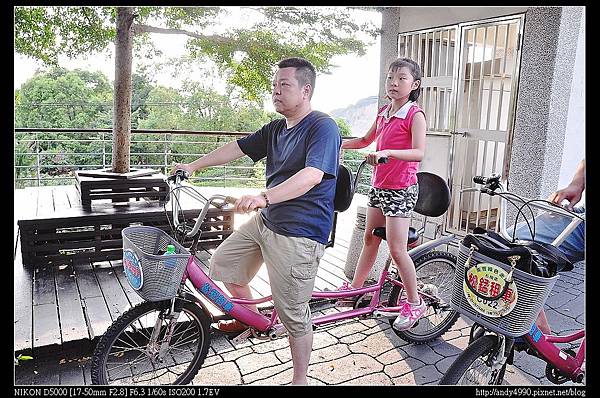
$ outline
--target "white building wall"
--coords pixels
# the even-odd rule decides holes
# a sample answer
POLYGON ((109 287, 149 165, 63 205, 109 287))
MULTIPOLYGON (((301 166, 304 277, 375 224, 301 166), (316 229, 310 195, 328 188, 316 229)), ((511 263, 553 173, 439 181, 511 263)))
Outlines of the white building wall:
POLYGON ((574 69, 567 121, 565 140, 560 175, 557 188, 562 188, 569 184, 580 160, 585 157, 585 45, 585 14, 583 14, 580 28, 574 65, 574 69))
POLYGON ((526 12, 529 7, 473 7, 467 6, 463 7, 457 6, 452 7, 399 7, 400 11, 399 32, 408 32, 416 30, 425 29, 473 21, 477 21, 489 18, 518 14, 526 12))

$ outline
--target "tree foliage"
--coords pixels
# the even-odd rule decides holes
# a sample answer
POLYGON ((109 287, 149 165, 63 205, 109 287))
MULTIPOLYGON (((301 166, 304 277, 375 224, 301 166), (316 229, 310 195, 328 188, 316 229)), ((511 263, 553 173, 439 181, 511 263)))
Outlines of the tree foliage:
MULTIPOLYGON (((330 73, 332 58, 337 55, 353 54, 364 55, 366 42, 358 38, 361 32, 373 38, 378 33, 373 25, 354 23, 353 10, 342 7, 242 7, 248 26, 224 28, 223 23, 231 11, 225 7, 137 7, 134 28, 136 39, 134 43, 134 56, 142 57, 155 51, 148 37, 149 33, 178 34, 188 36, 187 46, 192 63, 209 59, 216 63, 228 82, 241 88, 243 98, 258 101, 269 91, 274 65, 283 58, 291 56, 301 56, 310 60, 319 72, 330 73)), ((70 56, 104 51, 115 38, 115 7, 15 7, 15 48, 17 52, 43 61, 48 64, 57 64, 59 54, 70 56)))

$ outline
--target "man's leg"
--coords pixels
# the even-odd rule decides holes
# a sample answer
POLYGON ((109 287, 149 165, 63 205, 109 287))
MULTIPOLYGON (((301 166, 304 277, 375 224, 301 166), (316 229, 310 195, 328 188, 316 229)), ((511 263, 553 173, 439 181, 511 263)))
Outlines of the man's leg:
MULTIPOLYGON (((549 213, 543 213, 535 218, 535 239, 536 241, 550 244, 567 226, 572 219, 558 215, 549 213)), ((585 229, 585 223, 581 223, 565 240, 558 248, 573 262, 581 261, 584 257, 585 229)), ((528 227, 526 222, 519 223, 516 227, 516 231, 515 235, 517 239, 526 240, 532 240, 532 234, 534 226, 531 219, 528 227)), ((580 213, 584 213, 584 208, 575 208, 575 212, 580 213)), ((508 228, 509 233, 512 233, 512 228, 508 228)))
POLYGON ((538 316, 536 320, 536 326, 546 335, 550 335, 551 333, 551 329, 545 314, 545 311, 542 309, 538 316))
POLYGON ((293 365, 293 375, 292 384, 307 384, 307 373, 313 341, 312 324, 310 308, 308 304, 312 294, 319 261, 324 252, 324 245, 306 238, 290 237, 277 234, 265 227, 262 231, 263 241, 263 254, 269 277, 274 305, 280 319, 288 332, 293 365))
POLYGON ((313 336, 312 330, 302 337, 294 337, 290 335, 288 336, 293 364, 293 374, 292 385, 307 385, 307 372, 312 350, 313 336))
MULTIPOLYGON (((222 281, 231 295, 235 297, 252 299, 251 291, 248 284, 257 273, 263 261, 260 245, 257 242, 260 238, 257 226, 256 216, 244 224, 224 241, 216 250, 211 258, 211 263, 209 269, 209 274, 212 279, 222 281)), ((220 321, 217 327, 220 331, 235 333, 245 330, 247 326, 236 320, 220 321)), ((256 305, 247 305, 252 310, 258 312, 256 305)))
MULTIPOLYGON (((237 298, 241 298, 252 299, 253 297, 249 285, 239 285, 231 283, 224 283, 227 289, 233 297, 237 298)), ((257 305, 245 305, 250 309, 258 313, 257 305)))

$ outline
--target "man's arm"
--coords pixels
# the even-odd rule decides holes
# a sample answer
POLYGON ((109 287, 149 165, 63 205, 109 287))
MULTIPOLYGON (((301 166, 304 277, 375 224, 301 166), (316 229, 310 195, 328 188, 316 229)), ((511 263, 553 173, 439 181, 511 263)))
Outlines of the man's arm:
POLYGON ((196 170, 212 166, 221 165, 240 158, 245 155, 240 148, 236 140, 229 143, 203 156, 188 164, 175 164, 174 170, 183 169, 191 175, 196 170))
MULTIPOLYGON (((319 169, 312 167, 306 167, 299 171, 285 181, 278 185, 265 191, 270 204, 278 203, 293 199, 304 194, 321 182, 324 172, 319 169)), ((264 208, 267 204, 265 198, 260 194, 258 195, 245 195, 239 198, 234 207, 234 211, 239 212, 248 212, 258 208, 264 208)))
POLYGON ((567 208, 572 211, 574 205, 578 203, 581 199, 582 193, 585 188, 585 158, 579 164, 572 180, 568 186, 550 195, 549 200, 555 203, 560 204, 565 199, 569 201, 567 208))

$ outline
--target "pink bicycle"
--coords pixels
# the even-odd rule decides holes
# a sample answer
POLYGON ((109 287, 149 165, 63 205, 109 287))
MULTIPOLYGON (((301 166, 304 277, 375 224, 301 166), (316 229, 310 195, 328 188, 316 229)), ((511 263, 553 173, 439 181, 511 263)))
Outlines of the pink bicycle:
MULTIPOLYGON (((472 254, 461 242, 451 305, 461 313, 474 321, 468 346, 449 367, 439 384, 498 385, 503 382, 507 364, 514 364, 514 351, 523 351, 546 362, 545 376, 554 384, 561 384, 567 381, 582 383, 585 377, 585 330, 579 330, 566 336, 546 335, 535 325, 535 320, 554 284, 559 277, 558 273, 550 278, 543 278, 525 273, 513 267, 511 287, 492 297, 479 294, 472 294, 469 284, 477 279, 466 277, 468 269, 478 269, 493 268, 493 260, 482 255, 480 263, 467 265, 472 254), (556 344, 571 344, 581 339, 577 352, 571 348, 561 348, 556 344), (498 312, 491 309, 492 304, 495 308, 506 308, 498 312)), ((531 206, 571 220, 551 245, 534 246, 540 255, 559 264, 558 271, 564 266, 568 269, 572 266, 565 257, 561 260, 557 248, 585 217, 582 213, 573 212, 541 199, 531 200, 506 191, 497 174, 487 178, 474 176, 474 182, 485 185, 481 188, 468 188, 462 192, 477 190, 487 194, 501 196, 501 210, 500 231, 505 239, 511 239, 506 229, 506 200, 518 205, 519 210, 531 206)), ((500 276, 498 284, 508 283, 510 278, 506 277, 504 282, 500 276)), ((508 275, 497 268, 497 275, 508 275)), ((522 241, 517 244, 526 245, 531 242, 522 241)), ((480 283, 485 274, 479 273, 480 283)))
MULTIPOLYGON (((187 384, 194 378, 207 355, 211 337, 210 324, 219 319, 234 318, 248 325, 248 329, 233 339, 236 344, 250 337, 257 339, 275 339, 287 333, 272 305, 260 308, 261 314, 248 309, 245 305, 266 303, 271 300, 271 296, 250 300, 231 297, 217 286, 204 271, 195 256, 201 224, 210 206, 221 208, 236 199, 222 195, 215 195, 207 200, 189 185, 181 185, 186 175, 178 172, 169 179, 172 184, 170 204, 173 221, 173 236, 196 238, 191 247, 192 254, 175 239, 163 231, 153 227, 141 226, 128 227, 123 230, 123 266, 129 283, 145 301, 123 313, 110 327, 98 342, 92 358, 91 375, 93 384, 187 384), (196 221, 179 222, 179 195, 183 190, 205 204, 196 221), (219 308, 224 315, 212 316, 206 305, 206 301, 219 308), (168 245, 175 246, 175 254, 163 255, 168 245)), ((430 341, 444 334, 457 320, 458 315, 449 305, 451 286, 457 258, 449 252, 432 250, 455 239, 453 235, 446 235, 409 250, 414 261, 421 295, 428 307, 426 315, 410 330, 396 333, 405 340, 417 343, 430 341)), ((390 268, 392 261, 388 260, 377 283, 363 288, 344 291, 316 291, 312 294, 315 303, 359 296, 354 308, 338 313, 313 317, 314 328, 344 320, 362 317, 388 318, 391 324, 401 308, 398 303, 403 293, 403 283, 390 268)), ((416 211, 429 216, 438 216, 446 212, 450 199, 449 190, 444 180, 432 173, 419 173, 420 193, 416 211)), ((336 214, 348 208, 364 165, 363 161, 354 179, 347 168, 340 166, 335 201, 336 214)), ((409 244, 417 240, 419 231, 411 230, 409 244)), ((385 228, 378 228, 373 232, 385 239, 385 228)), ((336 216, 329 246, 334 245, 336 216)))

